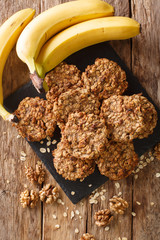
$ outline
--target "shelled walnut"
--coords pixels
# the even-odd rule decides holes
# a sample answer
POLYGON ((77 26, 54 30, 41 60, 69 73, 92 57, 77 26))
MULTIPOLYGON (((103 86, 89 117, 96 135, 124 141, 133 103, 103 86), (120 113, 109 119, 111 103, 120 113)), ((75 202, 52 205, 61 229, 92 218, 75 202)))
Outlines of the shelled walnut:
POLYGON ((30 208, 34 208, 36 206, 38 199, 38 193, 33 190, 29 190, 27 189, 23 192, 21 192, 20 197, 20 203, 21 203, 23 208, 30 207, 30 208))
POLYGON ((80 240, 95 240, 94 236, 88 233, 84 233, 81 238, 80 240))
POLYGON ((154 155, 159 161, 160 159, 160 143, 159 143, 155 146, 154 151, 154 155))
POLYGON ((36 164, 36 166, 35 170, 31 167, 26 167, 26 169, 25 173, 28 180, 33 184, 37 182, 38 184, 42 184, 44 182, 45 172, 44 168, 43 167, 41 162, 39 160, 36 164))
POLYGON ((40 200, 44 202, 45 201, 47 203, 51 203, 56 201, 59 196, 59 192, 57 188, 50 184, 48 184, 42 188, 39 192, 39 194, 40 200))
POLYGON ((99 210, 99 211, 95 213, 94 217, 95 221, 95 224, 100 227, 103 226, 109 225, 110 223, 113 219, 113 217, 110 210, 108 209, 104 209, 106 210, 99 210))
POLYGON ((114 197, 109 200, 110 204, 110 210, 115 212, 117 214, 124 214, 124 212, 126 209, 127 207, 128 209, 128 202, 121 198, 122 197, 112 196, 114 197))

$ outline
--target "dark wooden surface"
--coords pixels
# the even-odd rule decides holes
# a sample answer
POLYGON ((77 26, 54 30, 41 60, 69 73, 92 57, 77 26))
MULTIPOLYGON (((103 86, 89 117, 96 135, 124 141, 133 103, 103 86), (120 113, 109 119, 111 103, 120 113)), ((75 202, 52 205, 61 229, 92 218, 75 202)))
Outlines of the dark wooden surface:
MULTIPOLYGON (((34 166, 38 158, 24 139, 17 139, 17 132, 11 125, 11 124, 0 119, 0 202, 0 240, 26 240, 30 239, 37 240, 50 240, 54 239, 69 240, 78 240, 83 233, 87 231, 93 234, 97 240, 118 240, 124 236, 129 240, 160 240, 160 178, 155 177, 156 172, 160 172, 160 161, 155 160, 139 173, 136 181, 133 176, 120 181, 120 188, 116 189, 115 182, 109 181, 102 187, 108 191, 105 193, 106 201, 99 200, 98 204, 90 206, 88 197, 81 202, 74 206, 60 189, 60 192, 64 205, 53 204, 49 205, 39 203, 35 209, 24 209, 20 206, 19 199, 19 193, 27 187, 36 189, 26 179, 24 175, 24 166, 34 166), (118 217, 110 227, 109 232, 95 226, 93 219, 94 212, 103 208, 107 208, 109 198, 118 193, 122 191, 122 195, 129 203, 129 207, 124 216, 118 217), (76 216, 71 221, 71 211, 79 210, 82 220, 76 216), (27 153, 26 162, 20 161, 20 153, 22 150, 27 153), (63 212, 68 212, 68 216, 64 219, 63 212), (56 224, 61 226, 59 230, 54 229, 56 224), (136 216, 132 218, 131 211, 136 212, 136 216), (75 235, 75 228, 79 228, 79 233, 75 235), (53 214, 57 215, 57 220, 53 219, 53 214), (136 200, 140 202, 140 206, 136 204, 136 200), (155 203, 152 206, 151 202, 155 203)), ((112 42, 112 45, 128 66, 138 78, 154 101, 160 106, 160 95, 159 91, 160 85, 160 32, 159 27, 160 17, 159 15, 160 1, 143 0, 109 0, 108 2, 115 7, 115 14, 132 17, 141 23, 141 34, 131 40, 112 42)), ((20 61, 16 55, 15 48, 10 55, 6 65, 3 77, 3 81, 4 95, 7 96, 16 89, 29 80, 29 73, 25 64, 20 61)), ((58 0, 41 0, 33 1, 29 0, 25 1, 17 0, 0 0, 0 24, 15 12, 21 9, 28 7, 36 8, 36 14, 64 1, 58 0)), ((44 183, 51 183, 57 186, 57 184, 47 171, 47 177, 44 183)))

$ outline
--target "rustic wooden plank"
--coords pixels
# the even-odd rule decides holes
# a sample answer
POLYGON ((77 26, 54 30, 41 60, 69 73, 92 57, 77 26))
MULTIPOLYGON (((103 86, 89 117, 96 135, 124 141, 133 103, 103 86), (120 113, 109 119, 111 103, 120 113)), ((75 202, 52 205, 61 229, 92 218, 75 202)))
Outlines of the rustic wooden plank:
MULTIPOLYGON (((20 192, 25 190, 24 183, 31 189, 37 189, 29 184, 24 175, 24 169, 25 165, 29 165, 34 166, 34 165, 38 158, 37 158, 28 144, 24 139, 17 139, 18 132, 8 123, 0 119, 0 150, 0 174, 1 178, 0 185, 0 197, 1 201, 0 210, 1 214, 0 219, 0 224, 1 228, 0 235, 0 239, 5 239, 3 240, 11 239, 15 240, 20 239, 26 239, 24 240, 33 239, 41 239, 41 205, 39 202, 35 209, 23 209, 19 202, 19 198, 20 192), (27 153, 27 157, 25 162, 20 161, 20 153, 22 150, 27 153)), ((7 62, 3 76, 3 80, 4 94, 6 96, 12 92, 17 88, 29 80, 29 76, 27 67, 16 57, 15 48, 11 53, 7 62)), ((0 23, 2 23, 15 12, 23 8, 32 7, 39 11, 39 5, 30 0, 24 1, 19 0, 15 1, 6 1, 0 0, 0 23)))
POLYGON ((159 23, 160 19, 159 14, 160 1, 154 2, 150 0, 144 1, 132 0, 132 12, 133 18, 140 22, 141 26, 141 34, 133 39, 133 43, 132 47, 133 49, 132 54, 132 65, 134 74, 137 76, 142 84, 146 89, 148 93, 156 103, 160 106, 160 93, 159 89, 160 87, 158 79, 160 78, 160 70, 159 66, 160 62, 160 36, 159 23))
MULTIPOLYGON (((133 72, 138 78, 141 83, 145 88, 153 100, 160 106, 159 82, 160 74, 160 70, 159 66, 160 60, 160 50, 159 45, 160 39, 159 20, 160 22, 159 12, 160 2, 158 1, 154 2, 150 0, 144 1, 132 0, 132 15, 135 19, 141 23, 141 34, 132 40, 132 68, 133 72)), ((133 221, 133 240, 142 239, 140 240, 149 239, 154 239, 158 240, 160 233, 159 227, 160 211, 160 201, 159 203, 160 195, 159 191, 160 185, 160 181, 155 176, 156 172, 160 172, 160 162, 155 160, 155 161, 140 172, 138 179, 134 181, 134 186, 133 209, 137 214, 133 221), (135 201, 138 201, 142 203, 142 206, 138 206, 135 201), (151 202, 155 203, 152 207, 151 202)))

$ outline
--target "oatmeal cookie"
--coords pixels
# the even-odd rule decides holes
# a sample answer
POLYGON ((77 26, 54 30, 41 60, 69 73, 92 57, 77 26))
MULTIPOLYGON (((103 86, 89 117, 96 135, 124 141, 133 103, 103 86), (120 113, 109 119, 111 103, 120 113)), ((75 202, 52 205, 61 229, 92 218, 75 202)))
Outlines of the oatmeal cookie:
POLYGON ((17 117, 19 121, 15 124, 14 122, 13 126, 14 126, 18 129, 19 133, 22 137, 26 137, 29 141, 40 141, 40 140, 45 138, 48 136, 52 137, 56 126, 56 122, 55 117, 53 110, 53 105, 47 101, 38 97, 33 98, 27 97, 21 101, 19 105, 17 110, 14 113, 17 117))
POLYGON ((97 115, 99 112, 100 103, 98 99, 92 94, 88 93, 89 92, 85 89, 81 88, 74 90, 69 90, 66 92, 61 94, 57 101, 54 102, 54 111, 56 116, 57 122, 59 126, 66 123, 68 119, 68 115, 71 113, 80 112, 84 112, 89 114, 92 113, 97 115))
POLYGON ((87 114, 83 112, 79 112, 81 113, 73 113, 69 115, 68 121, 66 125, 64 130, 62 132, 62 140, 66 142, 69 146, 69 148, 71 148, 73 156, 78 158, 91 159, 98 157, 101 151, 103 151, 106 142, 108 141, 107 138, 108 131, 105 125, 105 121, 98 116, 93 114, 87 114))
POLYGON ((67 180, 75 181, 78 179, 82 180, 94 172, 95 168, 95 162, 94 160, 90 160, 88 161, 80 158, 76 158, 72 156, 72 152, 68 149, 67 149, 66 145, 62 142, 61 142, 57 144, 57 149, 55 149, 52 153, 54 157, 53 162, 56 170, 61 176, 67 180))
POLYGON ((74 65, 69 65, 64 62, 62 62, 53 70, 48 73, 44 79, 48 86, 49 90, 46 95, 47 100, 52 101, 54 101, 60 94, 65 92, 70 89, 75 89, 82 86, 81 74, 77 67, 74 65))
POLYGON ((101 174, 106 176, 111 180, 119 180, 124 178, 130 175, 135 167, 138 163, 138 157, 134 150, 133 142, 132 144, 131 142, 125 143, 118 143, 113 141, 109 141, 106 145, 106 149, 105 151, 101 153, 100 157, 96 160, 99 170, 101 174))
POLYGON ((84 85, 90 92, 99 97, 99 99, 105 99, 113 95, 120 95, 126 90, 128 86, 128 82, 126 80, 126 75, 125 73, 117 63, 112 61, 105 58, 97 58, 94 64, 93 65, 89 65, 82 74, 82 80, 84 81, 84 85))
POLYGON ((106 120, 106 125, 110 130, 111 135, 111 139, 115 141, 130 141, 136 138, 142 139, 153 133, 153 129, 154 129, 157 123, 157 113, 152 103, 149 102, 147 98, 139 94, 135 94, 131 96, 113 96, 103 101, 101 109, 101 116, 106 120))

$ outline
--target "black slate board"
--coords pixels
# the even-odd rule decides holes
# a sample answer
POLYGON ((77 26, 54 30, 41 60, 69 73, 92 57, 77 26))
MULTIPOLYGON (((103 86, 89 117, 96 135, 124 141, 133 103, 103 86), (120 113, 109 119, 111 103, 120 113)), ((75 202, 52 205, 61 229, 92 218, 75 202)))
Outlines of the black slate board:
MULTIPOLYGON (((151 101, 154 105, 158 113, 158 122, 156 127, 152 135, 147 138, 140 140, 136 139, 134 142, 135 150, 139 156, 143 154, 157 143, 160 142, 160 112, 156 105, 153 102, 144 89, 140 84, 137 78, 133 76, 133 75, 113 49, 108 42, 98 44, 84 49, 68 57, 65 61, 70 64, 74 64, 82 71, 84 71, 88 64, 93 64, 97 57, 101 58, 103 57, 107 58, 116 62, 125 70, 127 77, 129 87, 125 94, 130 95, 137 93, 141 93, 151 101)), ((93 174, 88 177, 82 182, 78 181, 74 182, 63 179, 55 170, 52 161, 52 157, 51 153, 47 153, 43 154, 39 151, 40 147, 46 147, 46 139, 43 145, 37 142, 29 142, 29 143, 33 149, 46 166, 63 190, 69 198, 74 204, 78 203, 78 202, 108 180, 108 178, 101 175, 97 168, 93 174), (71 196, 71 191, 75 191, 75 195, 71 196), (91 188, 88 184, 92 184, 91 188)), ((17 107, 20 101, 27 96, 32 97, 39 96, 45 98, 45 95, 39 94, 37 92, 34 88, 31 82, 29 82, 11 95, 4 101, 4 105, 9 111, 13 112, 17 107)), ((60 140, 60 132, 57 126, 53 139, 60 140)), ((56 149, 56 144, 51 146, 51 150, 56 149)))

